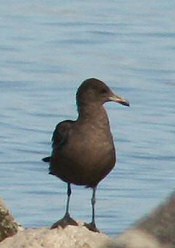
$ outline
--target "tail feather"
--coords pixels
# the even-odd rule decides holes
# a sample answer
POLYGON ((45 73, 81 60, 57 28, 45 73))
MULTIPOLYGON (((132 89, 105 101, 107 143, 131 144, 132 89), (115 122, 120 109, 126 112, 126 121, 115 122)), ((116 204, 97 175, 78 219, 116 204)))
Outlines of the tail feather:
POLYGON ((50 162, 51 158, 50 156, 48 157, 46 157, 41 160, 45 162, 50 162))

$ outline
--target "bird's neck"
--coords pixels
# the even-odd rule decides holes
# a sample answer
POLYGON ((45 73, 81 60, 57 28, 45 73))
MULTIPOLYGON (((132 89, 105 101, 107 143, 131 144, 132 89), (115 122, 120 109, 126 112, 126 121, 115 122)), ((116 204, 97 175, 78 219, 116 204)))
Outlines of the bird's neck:
POLYGON ((95 104, 90 104, 92 105, 84 106, 82 104, 82 106, 78 108, 78 114, 79 112, 78 121, 82 122, 86 122, 91 123, 107 126, 109 126, 109 122, 107 114, 105 108, 100 103, 99 105, 95 104))

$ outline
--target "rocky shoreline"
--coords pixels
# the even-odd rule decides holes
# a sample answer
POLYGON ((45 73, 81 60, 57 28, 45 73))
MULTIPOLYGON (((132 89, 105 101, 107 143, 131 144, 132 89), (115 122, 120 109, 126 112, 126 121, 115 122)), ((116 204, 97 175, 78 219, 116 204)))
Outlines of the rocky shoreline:
POLYGON ((64 229, 60 228, 50 230, 49 228, 30 229, 26 229, 22 227, 17 223, 8 209, 5 205, 2 199, 0 199, 0 248, 65 248, 175 248, 175 193, 173 193, 163 204, 159 206, 148 216, 136 223, 134 227, 115 239, 113 239, 102 233, 97 233, 90 231, 80 223, 79 226, 68 226, 64 229))

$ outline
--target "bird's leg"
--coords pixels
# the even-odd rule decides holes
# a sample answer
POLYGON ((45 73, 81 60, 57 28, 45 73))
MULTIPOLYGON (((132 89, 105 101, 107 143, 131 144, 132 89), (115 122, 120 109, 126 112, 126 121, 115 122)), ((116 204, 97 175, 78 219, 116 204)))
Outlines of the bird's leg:
POLYGON ((92 209, 92 219, 91 223, 94 227, 95 225, 95 206, 96 200, 95 195, 96 191, 96 187, 94 188, 93 189, 91 201, 92 209))
POLYGON ((66 208, 65 217, 68 216, 70 216, 69 211, 69 207, 71 192, 71 187, 70 183, 67 183, 67 199, 66 208))
POLYGON ((63 228, 64 228, 68 225, 78 225, 78 224, 75 220, 70 217, 69 210, 69 205, 71 193, 71 186, 69 182, 67 185, 67 197, 66 210, 65 214, 63 218, 59 220, 51 226, 51 229, 56 228, 60 226, 63 228))
POLYGON ((99 231, 96 226, 95 221, 95 210, 96 196, 96 187, 94 187, 92 193, 91 203, 92 207, 92 219, 91 223, 87 224, 86 222, 85 225, 89 230, 96 232, 100 232, 99 231))

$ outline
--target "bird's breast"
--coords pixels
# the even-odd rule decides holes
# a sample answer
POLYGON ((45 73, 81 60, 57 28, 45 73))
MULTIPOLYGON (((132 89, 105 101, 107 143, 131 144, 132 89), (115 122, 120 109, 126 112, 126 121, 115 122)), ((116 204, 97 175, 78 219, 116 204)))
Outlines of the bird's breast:
POLYGON ((111 171, 115 164, 115 150, 112 136, 109 129, 105 130, 98 128, 98 129, 92 125, 90 125, 85 129, 83 127, 75 129, 70 133, 66 144, 56 155, 51 166, 51 169, 56 172, 53 173, 65 181, 80 185, 85 185, 91 187, 95 186, 100 181, 111 171))
POLYGON ((77 130, 76 135, 70 139, 67 145, 67 148, 65 152, 65 159, 69 158, 75 171, 81 171, 82 175, 86 175, 93 176, 94 173, 104 174, 108 174, 108 170, 109 172, 113 167, 115 163, 115 150, 112 137, 110 132, 109 131, 107 136, 107 133, 103 131, 105 130, 93 130, 92 126, 87 135, 83 133, 82 135, 82 131, 77 130), (67 155, 67 151, 69 151, 68 153, 67 155))

